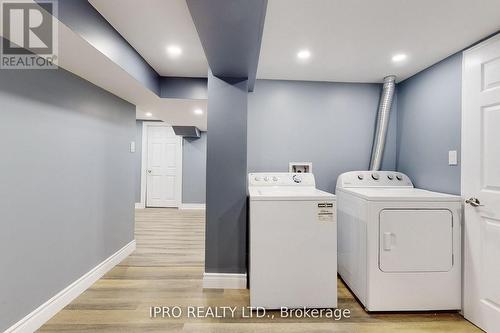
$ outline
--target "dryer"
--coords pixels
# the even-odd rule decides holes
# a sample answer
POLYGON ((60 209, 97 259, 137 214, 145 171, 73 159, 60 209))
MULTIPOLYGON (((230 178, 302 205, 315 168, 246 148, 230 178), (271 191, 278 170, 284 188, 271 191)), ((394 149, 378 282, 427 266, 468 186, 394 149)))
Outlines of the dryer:
POLYGON ((461 308, 461 218, 462 204, 459 196, 433 192, 415 188, 407 175, 398 172, 378 171, 354 171, 345 173, 339 176, 336 187, 338 223, 338 271, 340 276, 368 311, 409 311, 432 310, 456 310, 461 308))

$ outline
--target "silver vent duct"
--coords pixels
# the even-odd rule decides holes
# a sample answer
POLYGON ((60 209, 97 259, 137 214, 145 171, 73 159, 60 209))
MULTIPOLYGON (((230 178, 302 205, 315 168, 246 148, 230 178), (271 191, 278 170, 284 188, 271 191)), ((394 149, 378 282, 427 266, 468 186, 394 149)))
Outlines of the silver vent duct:
POLYGON ((378 109, 376 129, 372 151, 370 165, 370 170, 375 171, 380 170, 384 151, 390 116, 391 107, 395 90, 395 84, 396 76, 392 75, 384 78, 382 93, 378 109))

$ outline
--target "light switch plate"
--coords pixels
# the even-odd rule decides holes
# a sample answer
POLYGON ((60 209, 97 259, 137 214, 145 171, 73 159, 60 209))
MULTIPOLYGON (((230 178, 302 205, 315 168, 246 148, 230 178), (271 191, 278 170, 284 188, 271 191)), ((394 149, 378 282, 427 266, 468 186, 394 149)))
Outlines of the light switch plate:
POLYGON ((450 166, 454 166, 458 164, 458 155, 456 150, 453 150, 449 151, 449 164, 450 166))
POLYGON ((131 153, 135 153, 136 149, 136 146, 135 141, 131 141, 130 144, 130 151, 131 153))

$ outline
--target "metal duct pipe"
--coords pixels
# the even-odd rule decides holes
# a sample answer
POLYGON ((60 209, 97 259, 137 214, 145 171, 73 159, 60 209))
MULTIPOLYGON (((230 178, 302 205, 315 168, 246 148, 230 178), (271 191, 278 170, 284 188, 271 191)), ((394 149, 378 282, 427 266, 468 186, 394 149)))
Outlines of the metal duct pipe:
POLYGON ((395 84, 396 76, 391 75, 384 78, 382 93, 378 109, 376 129, 372 151, 370 165, 370 170, 375 171, 380 170, 384 151, 390 116, 391 107, 395 90, 395 84))

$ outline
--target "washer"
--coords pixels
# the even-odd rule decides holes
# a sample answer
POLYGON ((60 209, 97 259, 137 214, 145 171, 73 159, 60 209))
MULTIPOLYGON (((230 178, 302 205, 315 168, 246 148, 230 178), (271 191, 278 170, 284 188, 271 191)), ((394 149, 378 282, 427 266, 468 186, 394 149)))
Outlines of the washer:
POLYGON ((250 173, 248 177, 250 206, 249 213, 249 233, 250 251, 249 258, 250 300, 251 306, 271 309, 288 308, 332 308, 337 306, 337 265, 336 218, 335 195, 316 189, 314 176, 310 173, 250 173))
POLYGON ((357 171, 341 174, 337 180, 338 220, 339 243, 338 252, 339 274, 355 295, 368 311, 409 311, 432 310, 456 310, 461 308, 461 197, 414 188, 409 177, 401 173, 381 171, 357 171))

